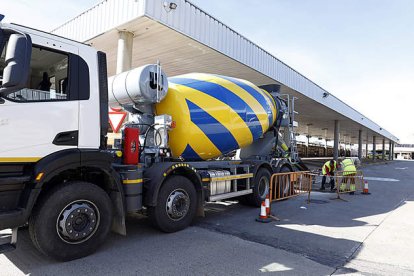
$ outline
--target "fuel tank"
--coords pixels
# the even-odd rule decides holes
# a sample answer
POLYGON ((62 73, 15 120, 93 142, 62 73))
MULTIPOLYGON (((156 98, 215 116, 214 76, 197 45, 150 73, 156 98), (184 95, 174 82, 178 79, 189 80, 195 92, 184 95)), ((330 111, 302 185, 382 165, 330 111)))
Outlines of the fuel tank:
POLYGON ((169 114, 176 123, 176 127, 169 132, 169 142, 173 157, 181 157, 187 160, 204 160, 216 158, 231 151, 248 146, 254 141, 260 138, 275 122, 277 113, 275 101, 270 94, 245 80, 218 75, 194 73, 168 78, 168 92, 166 96, 160 103, 156 104, 156 115, 169 114))

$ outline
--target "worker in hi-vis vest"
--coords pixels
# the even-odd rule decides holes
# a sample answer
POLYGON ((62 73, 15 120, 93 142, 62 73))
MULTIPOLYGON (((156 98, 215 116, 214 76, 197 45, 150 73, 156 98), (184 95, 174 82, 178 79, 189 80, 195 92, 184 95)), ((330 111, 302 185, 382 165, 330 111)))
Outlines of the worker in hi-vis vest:
POLYGON ((341 162, 342 172, 343 176, 340 188, 340 191, 346 191, 348 182, 349 182, 349 188, 350 194, 354 194, 354 193, 356 189, 355 185, 356 167, 354 163, 353 159, 347 158, 341 162))
POLYGON ((329 160, 331 161, 327 161, 322 167, 322 176, 323 174, 322 182, 320 190, 325 190, 326 177, 330 175, 330 179, 331 191, 333 191, 335 186, 335 182, 333 177, 335 172, 338 168, 338 165, 336 161, 334 160, 329 160))

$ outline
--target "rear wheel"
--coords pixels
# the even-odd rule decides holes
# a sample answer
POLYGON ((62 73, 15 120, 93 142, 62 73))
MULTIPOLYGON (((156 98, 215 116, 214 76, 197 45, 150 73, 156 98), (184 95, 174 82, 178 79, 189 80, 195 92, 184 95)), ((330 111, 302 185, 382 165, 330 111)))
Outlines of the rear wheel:
POLYGON ((197 204, 197 196, 195 188, 192 182, 187 177, 176 175, 168 178, 162 185, 158 195, 157 206, 148 207, 149 216, 154 226, 164 232, 175 232, 183 229, 189 226, 195 217, 197 204))
POLYGON ((260 168, 257 172, 254 181, 252 189, 253 189, 253 193, 243 197, 240 200, 241 203, 253 206, 259 207, 264 199, 265 201, 266 196, 269 192, 271 174, 270 171, 264 168, 260 168))
MULTIPOLYGON (((291 185, 290 176, 289 176, 285 179, 287 179, 286 183, 281 187, 280 183, 277 183, 276 186, 276 190, 279 191, 279 195, 283 197, 286 197, 293 194, 293 186, 291 185)), ((283 166, 280 170, 280 173, 285 173, 292 172, 291 168, 287 166, 283 166)))
POLYGON ((93 184, 86 182, 75 181, 56 187, 43 197, 35 208, 29 222, 29 230, 31 238, 36 248, 46 255, 59 260, 66 261, 84 257, 94 252, 104 241, 109 232, 112 221, 112 206, 110 198, 104 190, 93 184))

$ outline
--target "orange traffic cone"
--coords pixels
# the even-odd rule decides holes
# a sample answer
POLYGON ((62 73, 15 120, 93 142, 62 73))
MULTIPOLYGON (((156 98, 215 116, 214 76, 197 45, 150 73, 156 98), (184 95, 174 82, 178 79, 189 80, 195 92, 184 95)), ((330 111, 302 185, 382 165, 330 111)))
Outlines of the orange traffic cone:
POLYGON ((268 217, 266 209, 266 205, 265 201, 262 201, 260 212, 259 218, 256 218, 256 221, 264 223, 268 223, 272 220, 268 217))
POLYGON ((368 181, 365 180, 364 182, 364 186, 362 194, 368 195, 369 193, 370 195, 368 185, 368 181))
POLYGON ((269 217, 271 215, 270 202, 270 198, 269 194, 267 194, 265 200, 266 211, 266 215, 269 217))

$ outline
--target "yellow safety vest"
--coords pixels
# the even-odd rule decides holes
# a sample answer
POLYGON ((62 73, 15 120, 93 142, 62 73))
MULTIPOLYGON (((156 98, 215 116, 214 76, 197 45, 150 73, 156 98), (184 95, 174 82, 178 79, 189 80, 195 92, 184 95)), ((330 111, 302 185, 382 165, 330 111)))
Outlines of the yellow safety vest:
POLYGON ((343 171, 343 175, 348 175, 357 173, 356 172, 356 168, 353 162, 353 160, 349 159, 344 159, 341 163, 342 169, 343 171))
POLYGON ((330 165, 330 161, 328 161, 323 165, 322 170, 322 174, 325 175, 327 174, 326 167, 326 166, 329 167, 331 173, 335 171, 337 166, 336 161, 334 161, 334 164, 333 169, 330 165))

